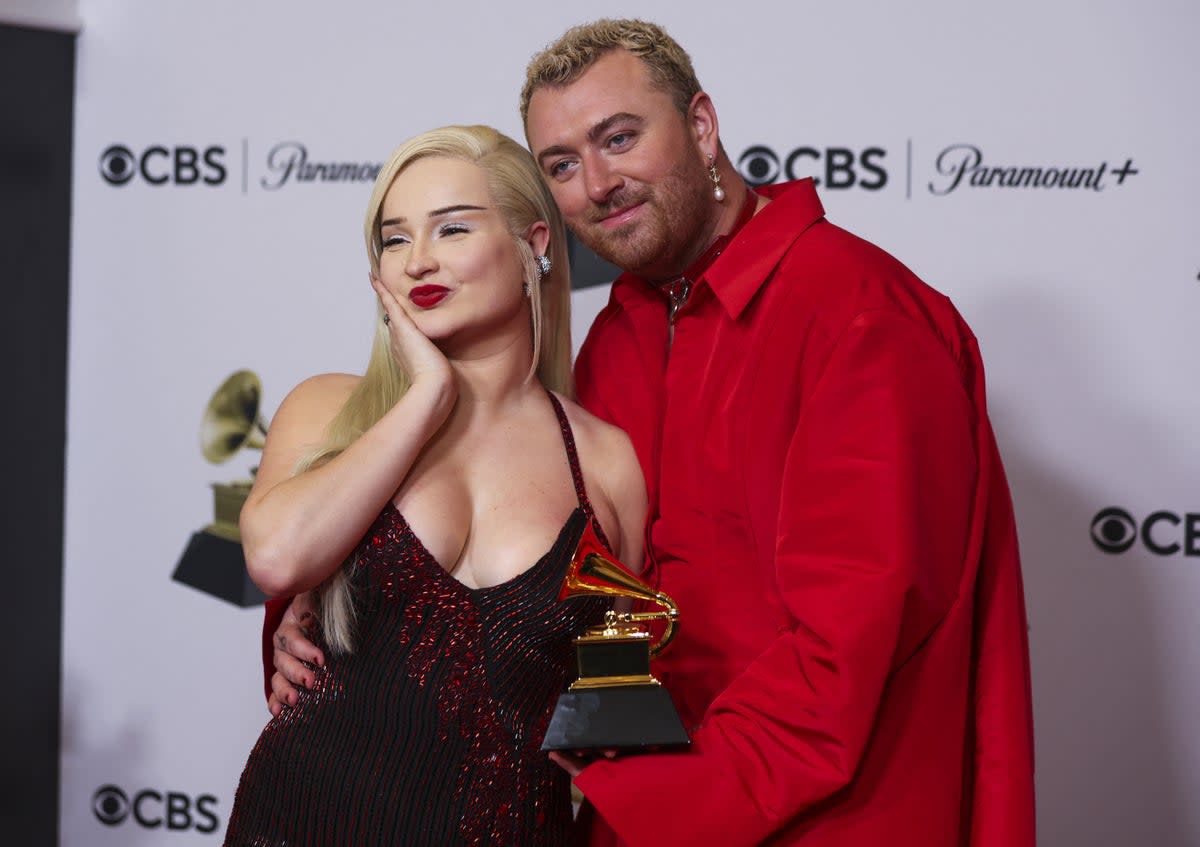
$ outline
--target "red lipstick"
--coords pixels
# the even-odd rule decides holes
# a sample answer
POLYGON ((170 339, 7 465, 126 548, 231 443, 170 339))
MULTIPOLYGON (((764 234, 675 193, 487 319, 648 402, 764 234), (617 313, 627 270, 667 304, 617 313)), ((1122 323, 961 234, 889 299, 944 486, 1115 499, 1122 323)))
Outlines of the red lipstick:
POLYGON ((442 301, 450 292, 448 288, 437 285, 420 285, 411 290, 409 296, 410 301, 419 308, 424 309, 432 308, 442 301))

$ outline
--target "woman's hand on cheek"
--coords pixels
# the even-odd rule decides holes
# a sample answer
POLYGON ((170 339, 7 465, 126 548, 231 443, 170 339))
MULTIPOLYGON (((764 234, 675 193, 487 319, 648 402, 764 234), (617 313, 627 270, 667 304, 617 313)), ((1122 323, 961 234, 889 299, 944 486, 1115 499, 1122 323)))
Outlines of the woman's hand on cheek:
POLYGON ((448 383, 453 382, 453 375, 448 361, 442 352, 416 326, 400 303, 375 275, 370 275, 371 286, 379 297, 388 320, 392 354, 399 365, 409 376, 414 386, 420 381, 430 380, 448 383))

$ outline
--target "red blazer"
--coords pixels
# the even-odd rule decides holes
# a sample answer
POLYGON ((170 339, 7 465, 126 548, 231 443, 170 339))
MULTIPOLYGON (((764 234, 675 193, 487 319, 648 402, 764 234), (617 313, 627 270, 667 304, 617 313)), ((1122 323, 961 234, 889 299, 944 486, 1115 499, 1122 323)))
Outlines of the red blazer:
POLYGON ((1021 847, 1034 844, 1033 749, 1026 624, 1011 501, 986 412, 983 370, 975 338, 950 303, 887 254, 827 222, 810 180, 769 189, 775 199, 746 225, 695 286, 668 350, 666 301, 660 294, 628 274, 618 281, 575 366, 580 398, 586 407, 630 433, 651 494, 646 572, 681 608, 680 634, 654 666, 694 735, 689 752, 630 756, 591 765, 576 781, 598 814, 592 842, 640 845, 875 845, 1021 847))

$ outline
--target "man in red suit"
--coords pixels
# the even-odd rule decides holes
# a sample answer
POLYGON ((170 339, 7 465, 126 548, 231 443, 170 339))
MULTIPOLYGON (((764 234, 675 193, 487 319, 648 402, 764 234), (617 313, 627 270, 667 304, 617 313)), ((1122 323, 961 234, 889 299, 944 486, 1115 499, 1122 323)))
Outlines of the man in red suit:
POLYGON ((1033 746, 1025 615, 1011 502, 986 411, 982 364, 975 338, 950 303, 886 253, 827 222, 810 179, 750 192, 721 148, 715 106, 699 86, 687 54, 658 27, 635 21, 603 21, 573 29, 531 62, 521 102, 527 140, 570 228, 590 248, 623 270, 575 365, 581 403, 629 432, 642 464, 650 499, 645 577, 676 600, 684 617, 675 643, 655 664, 693 738, 690 750, 585 762, 559 757, 588 801, 593 845, 873 845, 1025 847, 1034 843, 1033 746))

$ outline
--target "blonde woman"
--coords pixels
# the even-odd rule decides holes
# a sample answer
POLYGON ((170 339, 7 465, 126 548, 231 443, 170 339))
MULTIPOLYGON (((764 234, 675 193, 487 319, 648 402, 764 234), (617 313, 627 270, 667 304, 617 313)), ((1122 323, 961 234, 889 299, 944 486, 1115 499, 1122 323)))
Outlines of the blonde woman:
POLYGON ((624 561, 639 562, 646 501, 642 475, 627 436, 571 403, 567 259, 562 221, 530 155, 514 141, 487 127, 448 127, 417 136, 400 147, 380 173, 365 216, 371 283, 381 306, 370 362, 363 377, 335 374, 313 377, 292 390, 274 418, 254 487, 242 513, 242 532, 249 573, 267 594, 288 596, 315 590, 319 598, 316 640, 325 658, 310 687, 266 725, 242 776, 225 840, 230 845, 473 844, 569 844, 570 806, 568 777, 538 750, 554 699, 567 683, 571 638, 603 613, 599 600, 556 600, 570 551, 588 521, 624 561))

